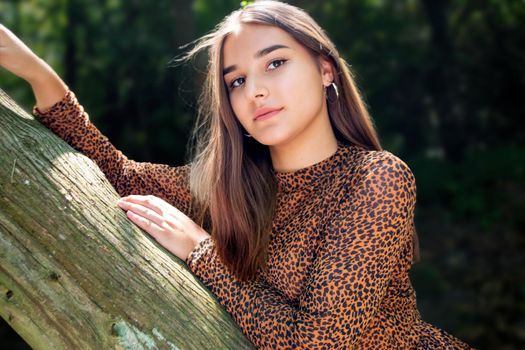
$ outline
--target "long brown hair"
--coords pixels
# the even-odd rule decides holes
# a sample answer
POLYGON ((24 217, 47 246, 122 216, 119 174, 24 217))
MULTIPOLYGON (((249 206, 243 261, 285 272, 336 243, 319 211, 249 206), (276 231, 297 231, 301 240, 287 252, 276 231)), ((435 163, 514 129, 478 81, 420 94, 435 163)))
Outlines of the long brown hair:
POLYGON ((328 110, 332 126, 337 139, 373 150, 382 150, 371 118, 355 84, 349 67, 325 33, 305 11, 291 5, 274 1, 258 1, 228 15, 212 32, 195 41, 193 47, 178 61, 183 61, 193 57, 202 50, 208 50, 207 76, 199 101, 198 117, 190 139, 190 187, 194 202, 196 222, 208 229, 215 242, 218 255, 227 268, 242 282, 255 277, 257 270, 266 268, 267 250, 276 204, 277 185, 268 146, 242 136, 245 131, 232 110, 223 76, 223 64, 222 49, 225 38, 240 24, 254 23, 278 27, 285 31, 317 57, 324 57, 330 61, 334 70, 334 81, 339 90, 339 98, 332 89, 327 89, 328 110))

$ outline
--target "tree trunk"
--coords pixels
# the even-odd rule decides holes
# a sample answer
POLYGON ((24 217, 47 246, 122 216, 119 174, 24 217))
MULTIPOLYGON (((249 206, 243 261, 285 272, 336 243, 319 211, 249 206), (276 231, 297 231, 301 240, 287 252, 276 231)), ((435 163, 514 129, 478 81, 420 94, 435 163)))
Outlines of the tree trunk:
POLYGON ((94 163, 62 141, 19 107, 0 88, 0 314, 33 349, 244 349, 253 347, 230 316, 217 302, 214 297, 180 260, 167 251, 148 235, 133 225, 116 205, 119 196, 94 163))

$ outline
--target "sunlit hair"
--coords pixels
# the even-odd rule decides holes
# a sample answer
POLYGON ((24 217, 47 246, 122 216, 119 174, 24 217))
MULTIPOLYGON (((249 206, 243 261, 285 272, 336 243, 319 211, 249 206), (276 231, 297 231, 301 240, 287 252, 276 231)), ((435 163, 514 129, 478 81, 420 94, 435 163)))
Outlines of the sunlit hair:
POLYGON ((327 102, 330 119, 336 138, 344 143, 359 145, 370 150, 382 150, 371 119, 354 81, 348 65, 340 56, 334 45, 315 21, 304 11, 296 7, 275 1, 258 1, 228 15, 212 32, 195 41, 193 47, 180 60, 188 60, 204 49, 208 54, 208 61, 206 81, 200 97, 198 117, 190 139, 190 185, 197 223, 208 229, 215 241, 218 255, 222 261, 239 280, 244 281, 254 278, 259 269, 266 269, 267 250, 276 204, 277 185, 268 147, 244 136, 245 131, 235 115, 230 104, 227 87, 223 79, 223 60, 222 49, 225 38, 241 24, 260 24, 278 27, 285 31, 317 57, 328 58, 334 69, 334 83, 338 86, 339 98, 331 87, 327 89, 327 102))

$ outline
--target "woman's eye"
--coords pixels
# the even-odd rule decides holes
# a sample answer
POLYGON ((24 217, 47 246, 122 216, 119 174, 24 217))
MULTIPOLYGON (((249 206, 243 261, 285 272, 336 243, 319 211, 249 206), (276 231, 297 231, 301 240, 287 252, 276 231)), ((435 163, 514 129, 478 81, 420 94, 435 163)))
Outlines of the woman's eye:
POLYGON ((232 89, 240 86, 244 82, 244 78, 236 78, 238 79, 234 79, 230 84, 230 89, 232 89))
POLYGON ((278 59, 273 61, 268 65, 268 69, 272 70, 275 69, 280 66, 284 64, 286 60, 280 59, 278 59))
MULTIPOLYGON (((282 59, 278 59, 271 61, 267 68, 269 70, 274 70, 285 63, 288 60, 282 59)), ((245 82, 245 78, 241 77, 240 77, 233 80, 229 83, 229 89, 232 90, 236 88, 241 86, 245 82)))

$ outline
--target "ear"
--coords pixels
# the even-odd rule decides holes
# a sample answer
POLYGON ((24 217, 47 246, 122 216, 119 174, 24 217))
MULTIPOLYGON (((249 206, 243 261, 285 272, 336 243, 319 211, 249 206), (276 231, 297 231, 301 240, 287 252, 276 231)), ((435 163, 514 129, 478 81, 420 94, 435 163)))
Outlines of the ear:
POLYGON ((334 78, 334 72, 333 67, 331 63, 328 58, 322 57, 318 58, 319 62, 320 72, 321 73, 322 81, 324 86, 328 86, 333 82, 334 78))

